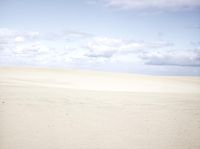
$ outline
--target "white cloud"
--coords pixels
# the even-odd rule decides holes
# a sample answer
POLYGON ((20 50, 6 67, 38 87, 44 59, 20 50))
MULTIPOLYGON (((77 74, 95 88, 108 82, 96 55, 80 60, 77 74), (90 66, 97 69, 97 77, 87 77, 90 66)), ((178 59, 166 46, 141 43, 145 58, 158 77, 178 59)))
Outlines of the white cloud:
POLYGON ((84 38, 94 36, 92 34, 84 32, 77 31, 67 30, 68 31, 64 31, 63 34, 65 36, 67 36, 77 38, 84 38))
POLYGON ((80 39, 88 38, 93 36, 92 34, 84 32, 77 31, 71 30, 64 30, 66 31, 58 32, 53 32, 47 33, 44 35, 43 35, 45 39, 50 40, 54 40, 52 41, 63 39, 65 39, 69 41, 69 40, 80 39))
POLYGON ((18 43, 20 42, 24 42, 25 38, 24 40, 24 37, 18 36, 13 40, 18 43))
POLYGON ((42 34, 38 32, 29 32, 31 31, 26 32, 20 31, 4 28, 0 28, 0 64, 21 64, 36 65, 34 64, 41 65, 45 64, 48 65, 64 65, 67 63, 76 63, 77 61, 81 61, 88 58, 84 55, 85 51, 81 49, 81 47, 77 41, 76 45, 78 46, 71 45, 71 44, 66 38, 75 40, 76 39, 85 38, 83 37, 88 38, 89 36, 90 35, 82 32, 78 32, 72 31, 54 33, 50 34, 48 33, 42 34), (57 36, 56 37, 57 41, 52 42, 52 35, 59 35, 57 36))
POLYGON ((26 39, 27 41, 36 40, 38 39, 42 36, 38 33, 40 32, 25 32, 21 31, 13 30, 6 28, 0 28, 0 43, 9 44, 11 44, 15 42, 16 43, 24 42, 26 39))
POLYGON ((34 64, 36 57, 37 57, 45 52, 48 53, 49 53, 49 47, 44 44, 39 42, 41 39, 41 34, 38 32, 28 32, 20 31, 4 28, 0 28, 0 63, 7 64, 16 64, 20 63, 27 64, 34 64))
MULTIPOLYGON (((59 39, 59 44, 51 44, 52 40, 42 40, 42 34, 37 32, 22 32, 13 30, 5 29, 0 29, 0 64, 27 65, 50 66, 64 66, 62 67, 71 66, 80 67, 85 66, 89 66, 106 65, 110 66, 115 64, 116 66, 124 64, 135 65, 165 65, 188 66, 193 66, 200 67, 200 49, 198 48, 194 50, 166 50, 169 49, 174 48, 172 43, 168 41, 153 41, 153 42, 129 40, 125 39, 108 37, 86 37, 82 39, 79 38, 73 42, 69 42, 64 40, 61 43, 59 39)), ((200 45, 197 43, 197 47, 200 45)))
POLYGON ((168 47, 174 45, 171 43, 166 41, 152 42, 137 41, 120 39, 115 38, 101 37, 96 37, 90 41, 87 46, 88 50, 89 48, 89 53, 87 53, 87 56, 92 57, 97 57, 95 58, 101 57, 110 58, 117 54, 124 55, 126 55, 132 53, 138 54, 141 50, 151 49, 155 49, 168 47))
POLYGON ((101 59, 103 59, 111 62, 126 63, 140 64, 155 65, 166 65, 187 66, 200 66, 200 50, 197 46, 197 48, 193 50, 168 50, 172 48, 173 44, 173 43, 166 41, 160 41, 150 42, 138 41, 119 39, 115 38, 101 37, 95 37, 94 39, 90 40, 90 41, 86 47, 90 50, 85 55, 96 60, 101 59))
POLYGON ((200 49, 197 49, 193 50, 179 50, 173 51, 175 50, 171 50, 161 51, 163 50, 150 51, 145 53, 141 53, 140 57, 145 61, 145 64, 152 65, 168 65, 185 66, 200 66, 200 49))
POLYGON ((37 54, 41 54, 48 53, 49 51, 49 47, 46 46, 42 44, 38 43, 31 43, 33 44, 29 44, 17 45, 16 46, 13 50, 13 52, 17 54, 28 55, 33 56, 37 54))
POLYGON ((104 37, 96 37, 90 41, 87 46, 88 50, 89 48, 89 53, 87 55, 91 57, 112 57, 113 54, 120 50, 121 46, 122 46, 123 42, 121 39, 117 39, 104 37))
POLYGON ((199 8, 200 6, 200 1, 198 0, 97 0, 104 3, 105 3, 106 6, 111 7, 115 7, 121 9, 166 9, 175 10, 186 9, 199 8))

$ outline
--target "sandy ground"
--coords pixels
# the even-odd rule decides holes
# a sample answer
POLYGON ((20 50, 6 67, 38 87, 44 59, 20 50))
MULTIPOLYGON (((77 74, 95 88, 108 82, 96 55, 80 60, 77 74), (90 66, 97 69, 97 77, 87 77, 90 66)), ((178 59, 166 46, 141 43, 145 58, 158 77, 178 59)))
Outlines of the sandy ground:
POLYGON ((0 68, 0 149, 200 149, 200 77, 163 77, 114 73, 82 71, 74 70, 19 68, 0 68))

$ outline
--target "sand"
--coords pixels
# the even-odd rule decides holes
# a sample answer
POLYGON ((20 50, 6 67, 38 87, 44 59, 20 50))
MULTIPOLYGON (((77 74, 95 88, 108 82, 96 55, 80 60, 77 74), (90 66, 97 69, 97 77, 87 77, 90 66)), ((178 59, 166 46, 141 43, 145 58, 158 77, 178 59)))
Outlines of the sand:
POLYGON ((181 77, 153 76, 129 74, 75 70, 71 70, 32 68, 28 68, 0 67, 0 149, 200 149, 200 77, 181 77))

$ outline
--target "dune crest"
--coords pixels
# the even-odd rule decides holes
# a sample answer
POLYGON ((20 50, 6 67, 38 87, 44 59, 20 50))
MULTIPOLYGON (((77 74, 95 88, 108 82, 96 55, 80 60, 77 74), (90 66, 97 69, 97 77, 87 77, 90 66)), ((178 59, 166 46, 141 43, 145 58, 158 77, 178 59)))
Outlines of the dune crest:
POLYGON ((159 76, 138 75, 122 73, 99 72, 95 71, 67 70, 56 69, 26 68, 0 68, 0 76, 2 79, 1 83, 8 84, 12 82, 13 84, 20 85, 41 86, 48 87, 52 87, 78 89, 90 90, 105 91, 116 91, 139 92, 171 92, 186 93, 184 92, 193 93, 198 93, 200 89, 200 77, 181 77, 173 76, 175 77, 159 76))

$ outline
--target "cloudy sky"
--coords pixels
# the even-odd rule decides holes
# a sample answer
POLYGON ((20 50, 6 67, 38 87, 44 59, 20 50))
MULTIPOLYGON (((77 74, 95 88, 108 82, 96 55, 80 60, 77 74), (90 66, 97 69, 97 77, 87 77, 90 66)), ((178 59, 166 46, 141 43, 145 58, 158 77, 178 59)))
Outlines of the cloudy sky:
POLYGON ((99 70, 161 75, 200 75, 200 0, 55 0, 0 0, 0 66, 25 66, 48 67, 75 68, 99 70))

